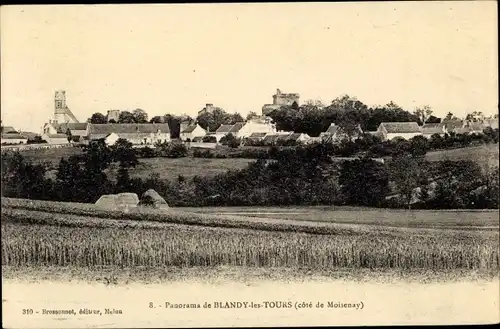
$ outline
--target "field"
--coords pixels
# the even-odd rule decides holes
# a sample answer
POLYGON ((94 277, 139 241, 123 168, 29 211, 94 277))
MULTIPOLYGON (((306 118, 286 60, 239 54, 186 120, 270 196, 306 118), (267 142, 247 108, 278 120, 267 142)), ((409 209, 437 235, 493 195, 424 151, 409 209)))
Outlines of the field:
MULTIPOLYGON (((139 166, 130 170, 130 175, 133 177, 147 178, 153 173, 158 173, 161 179, 176 180, 180 174, 189 179, 195 175, 212 176, 224 172, 231 169, 244 169, 251 162, 255 159, 229 158, 194 158, 190 157, 178 158, 165 158, 159 157, 157 158, 145 158, 139 159, 139 166)), ((82 149, 75 147, 68 147, 64 148, 35 150, 27 150, 22 152, 23 156, 32 161, 38 163, 50 163, 52 170, 56 169, 59 162, 62 157, 67 158, 72 155, 82 154, 82 149)), ((111 178, 115 177, 118 166, 114 164, 107 171, 111 178)), ((55 172, 48 175, 55 177, 55 172)))
POLYGON ((427 160, 432 161, 436 161, 449 160, 454 161, 467 160, 476 161, 482 159, 487 159, 491 160, 494 165, 498 166, 499 160, 499 144, 488 144, 480 146, 447 150, 436 151, 428 152, 426 156, 427 160))
POLYGON ((252 159, 232 158, 221 159, 213 158, 196 158, 187 157, 183 158, 150 158, 140 159, 140 162, 138 166, 130 171, 132 177, 148 178, 151 173, 157 173, 160 175, 160 179, 168 179, 170 180, 177 179, 180 174, 187 178, 190 178, 196 175, 201 176, 213 176, 219 173, 225 172, 232 169, 241 169, 246 168, 249 162, 256 161, 252 159))
POLYGON ((263 216, 219 215, 220 211, 212 211, 207 214, 195 213, 195 209, 175 209, 168 212, 149 211, 124 213, 97 210, 89 205, 7 199, 2 198, 2 265, 6 267, 23 268, 52 267, 88 269, 105 268, 127 269, 141 267, 154 269, 169 268, 217 267, 302 269, 309 273, 375 271, 391 271, 412 273, 430 271, 457 273, 477 273, 488 276, 497 275, 499 267, 498 221, 492 220, 499 212, 465 212, 462 218, 427 216, 418 212, 387 212, 384 219, 379 216, 379 225, 371 223, 373 211, 340 210, 340 216, 336 217, 337 210, 326 211, 323 218, 317 217, 318 210, 313 211, 308 221, 303 220, 307 212, 302 208, 302 216, 293 218, 288 214, 263 216), (409 223, 416 221, 419 225, 395 225, 396 222, 409 223), (451 227, 452 222, 456 224, 456 230, 451 227), (349 211, 352 218, 346 221, 349 211))

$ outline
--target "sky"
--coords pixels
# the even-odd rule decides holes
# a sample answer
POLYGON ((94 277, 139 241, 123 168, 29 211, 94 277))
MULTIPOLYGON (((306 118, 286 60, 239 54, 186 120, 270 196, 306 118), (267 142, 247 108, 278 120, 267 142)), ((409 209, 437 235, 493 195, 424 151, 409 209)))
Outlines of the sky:
POLYGON ((420 2, 339 3, 195 4, 124 5, 4 6, 0 8, 1 70, 1 115, 3 124, 25 131, 39 132, 53 113, 55 90, 66 90, 68 106, 82 123, 95 112, 105 113, 110 109, 144 109, 151 117, 168 113, 195 115, 207 102, 245 116, 250 110, 260 114, 263 104, 272 103, 272 96, 278 88, 285 92, 299 93, 301 103, 309 99, 320 100, 327 103, 344 94, 356 97, 367 105, 382 105, 392 101, 409 111, 418 106, 429 105, 437 116, 444 116, 449 110, 459 117, 476 110, 487 114, 498 113, 497 1, 459 2, 420 2))

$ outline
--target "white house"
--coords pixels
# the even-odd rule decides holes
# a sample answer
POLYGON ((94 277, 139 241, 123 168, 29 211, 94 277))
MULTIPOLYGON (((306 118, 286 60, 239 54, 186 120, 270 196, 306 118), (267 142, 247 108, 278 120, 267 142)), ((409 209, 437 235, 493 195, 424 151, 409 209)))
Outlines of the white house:
POLYGON ((245 122, 244 124, 238 132, 238 137, 246 138, 251 136, 252 134, 257 133, 273 134, 276 133, 276 129, 275 125, 270 122, 269 120, 258 117, 257 118, 251 119, 245 122))
POLYGON ((116 124, 113 123, 109 124, 89 124, 89 140, 95 140, 104 139, 110 146, 119 138, 125 139, 135 145, 153 145, 159 142, 161 143, 170 141, 170 132, 168 124, 156 124, 152 123, 142 124, 116 124))
POLYGON ((1 136, 1 144, 3 145, 16 144, 27 144, 28 138, 16 132, 10 132, 8 133, 2 133, 1 136))
POLYGON ((441 136, 444 136, 447 132, 446 125, 441 123, 426 123, 421 127, 422 133, 423 136, 427 138, 431 138, 432 135, 437 134, 441 136))
POLYGON ((421 136, 422 134, 421 127, 415 122, 384 122, 379 125, 377 132, 383 141, 390 140, 397 138, 402 138, 408 140, 416 136, 421 136))
POLYGON ((44 124, 42 134, 49 134, 53 135, 58 134, 66 134, 69 129, 72 137, 85 138, 88 136, 88 123, 59 123, 52 121, 48 121, 50 122, 44 124))
POLYGON ((53 134, 47 133, 45 133, 40 137, 44 140, 49 144, 53 145, 62 144, 67 144, 69 143, 68 139, 68 135, 59 133, 53 134))
POLYGON ((191 141, 196 137, 202 137, 206 135, 206 130, 204 129, 196 123, 195 124, 191 124, 185 127, 180 126, 182 129, 180 133, 180 140, 185 141, 189 139, 191 141))

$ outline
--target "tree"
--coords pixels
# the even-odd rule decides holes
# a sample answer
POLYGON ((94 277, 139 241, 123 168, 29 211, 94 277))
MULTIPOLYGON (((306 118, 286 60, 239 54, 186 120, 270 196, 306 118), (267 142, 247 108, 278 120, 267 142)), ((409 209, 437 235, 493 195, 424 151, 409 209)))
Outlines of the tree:
POLYGON ((246 117, 246 119, 247 121, 252 119, 256 117, 258 117, 257 113, 253 111, 251 111, 246 117))
POLYGON ((136 123, 148 123, 148 117, 147 113, 143 110, 139 108, 137 108, 132 113, 136 123))
POLYGON ((477 122, 479 120, 483 119, 484 117, 483 113, 480 111, 472 111, 474 112, 470 113, 467 114, 465 119, 470 121, 477 122))
POLYGON ((417 157, 421 157, 425 156, 429 148, 429 142, 427 138, 422 136, 416 136, 410 139, 410 151, 412 155, 417 157))
POLYGON ((155 117, 151 118, 150 123, 164 123, 165 121, 165 117, 163 116, 153 116, 155 117))
POLYGON ((441 123, 441 118, 439 118, 433 115, 430 115, 426 122, 427 123, 441 123))
POLYGON ((391 165, 391 177, 396 185, 397 192, 407 208, 410 209, 414 197, 420 198, 420 196, 416 189, 426 184, 426 176, 424 173, 424 166, 423 159, 406 154, 407 155, 399 155, 392 158, 391 165))
POLYGON ((136 123, 135 117, 134 117, 133 113, 132 113, 128 111, 121 111, 119 116, 118 123, 136 123))
POLYGON ((388 186, 389 182, 388 174, 385 165, 368 158, 344 161, 341 167, 339 179, 339 183, 341 186, 341 191, 345 199, 344 201, 348 204, 364 206, 380 206, 384 201, 389 190, 388 186))
POLYGON ((454 115, 452 112, 448 112, 445 118, 445 119, 449 121, 452 120, 457 120, 459 119, 455 116, 454 115))
POLYGON ((70 129, 68 128, 65 133, 66 133, 67 139, 69 144, 70 142, 71 144, 73 137, 72 139, 72 134, 70 129))
POLYGON ((430 106, 426 105, 422 107, 417 107, 414 111, 414 115, 417 116, 417 117, 422 124, 426 123, 428 118, 430 117, 433 112, 430 106))
POLYGON ((103 124, 107 123, 107 117, 104 115, 100 113, 96 112, 97 113, 92 114, 91 118, 87 121, 93 124, 103 124))

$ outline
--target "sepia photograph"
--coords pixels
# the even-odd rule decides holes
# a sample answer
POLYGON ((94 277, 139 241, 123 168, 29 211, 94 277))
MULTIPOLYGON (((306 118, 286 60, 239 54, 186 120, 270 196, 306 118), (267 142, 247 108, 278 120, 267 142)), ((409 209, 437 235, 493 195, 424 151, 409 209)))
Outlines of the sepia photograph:
POLYGON ((2 321, 4 328, 95 328, 349 326, 484 324, 500 323, 498 26, 497 1, 356 1, 340 2, 41 5, 9 5, 0 7, 1 109, 1 209, 2 321))

